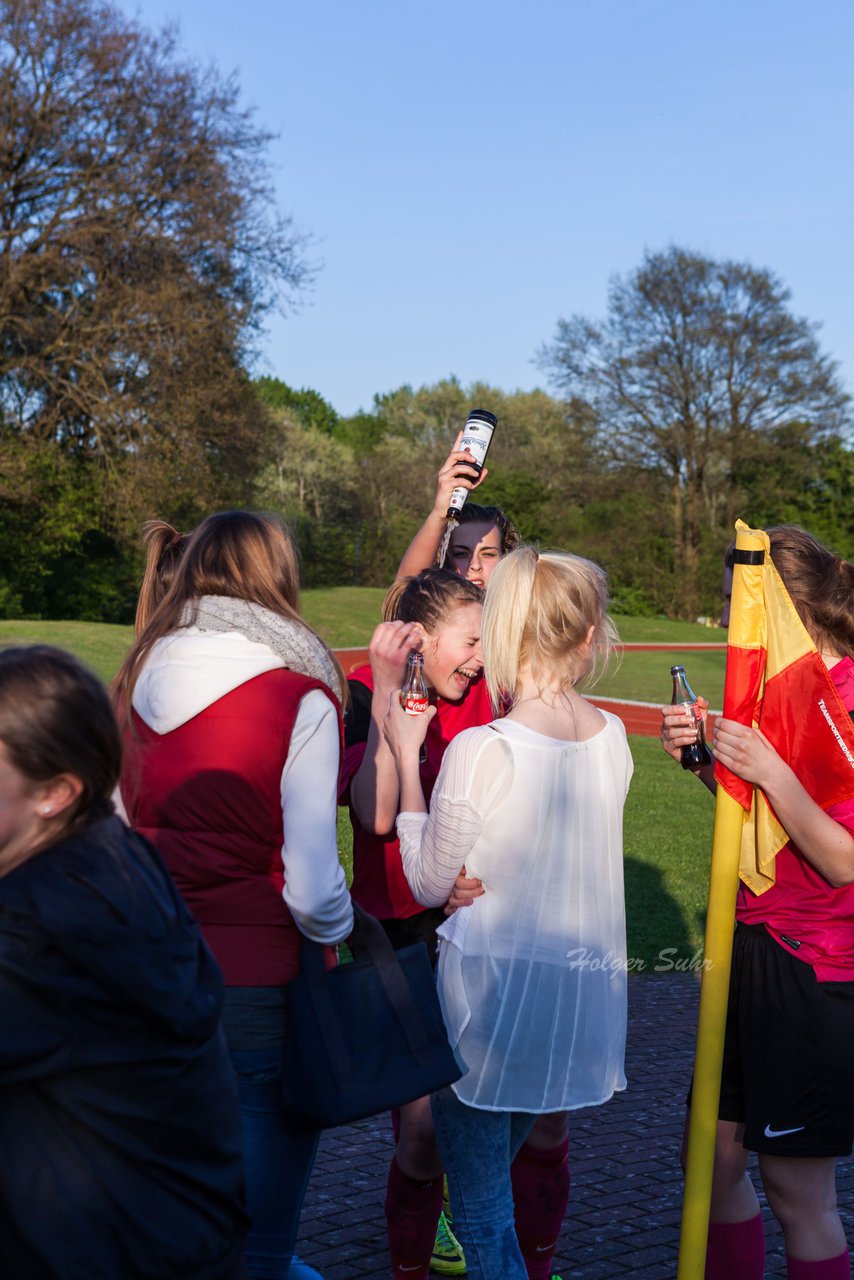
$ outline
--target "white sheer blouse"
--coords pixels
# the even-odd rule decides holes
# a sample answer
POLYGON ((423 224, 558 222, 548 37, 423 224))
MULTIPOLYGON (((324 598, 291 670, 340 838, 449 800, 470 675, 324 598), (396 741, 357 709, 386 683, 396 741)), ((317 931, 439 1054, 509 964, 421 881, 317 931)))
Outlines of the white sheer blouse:
POLYGON ((600 1103, 625 1086, 626 954, 622 856, 622 811, 633 767, 622 721, 605 712, 606 725, 594 737, 580 743, 551 739, 509 719, 462 732, 449 744, 432 797, 429 815, 402 812, 396 820, 404 870, 415 897, 425 905, 443 905, 462 866, 484 882, 485 894, 452 915, 439 931, 439 993, 449 1037, 467 1071, 453 1089, 462 1101, 480 1109, 540 1112, 570 1109, 600 1103))

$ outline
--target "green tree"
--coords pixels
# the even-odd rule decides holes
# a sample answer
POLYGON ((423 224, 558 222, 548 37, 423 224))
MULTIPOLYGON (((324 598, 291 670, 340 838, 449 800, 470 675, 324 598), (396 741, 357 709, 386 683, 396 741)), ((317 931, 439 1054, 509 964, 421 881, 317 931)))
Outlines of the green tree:
POLYGON ((255 499, 263 506, 281 513, 292 527, 301 553, 302 580, 305 586, 320 586, 350 583, 354 578, 358 502, 356 492, 357 475, 352 451, 347 444, 331 436, 317 426, 305 423, 292 409, 282 409, 276 413, 269 443, 271 459, 259 474, 255 499))
POLYGON ((307 388, 295 390, 279 379, 271 377, 261 377, 254 382, 254 387, 261 401, 274 411, 289 411, 307 426, 314 427, 327 434, 334 434, 338 422, 338 415, 334 409, 317 391, 307 388))
POLYGON ((597 468, 594 419, 588 407, 578 402, 564 404, 543 391, 506 393, 481 382, 464 389, 455 378, 413 390, 409 385, 375 397, 373 412, 338 421, 335 436, 351 444, 357 476, 359 523, 357 580, 380 584, 392 580, 405 547, 433 504, 436 475, 472 407, 489 408, 500 421, 488 457, 489 476, 477 493, 477 502, 500 504, 526 537, 554 546, 573 545, 597 468))
POLYGON ((854 453, 839 436, 832 435, 813 442, 810 426, 794 422, 773 431, 770 449, 757 456, 745 468, 742 478, 746 514, 756 526, 779 523, 798 523, 847 558, 854 556, 854 453))
POLYGON ((539 361, 562 393, 586 400, 597 413, 599 440, 615 462, 657 472, 668 484, 667 520, 672 547, 673 592, 668 608, 681 616, 693 617, 702 604, 704 567, 728 538, 735 516, 743 513, 746 477, 774 446, 775 433, 798 421, 810 444, 846 428, 846 401, 832 361, 819 350, 813 325, 789 312, 789 293, 775 275, 743 263, 714 261, 673 246, 662 253, 648 254, 639 270, 610 284, 607 319, 597 324, 581 316, 559 321, 554 341, 540 349, 539 361))

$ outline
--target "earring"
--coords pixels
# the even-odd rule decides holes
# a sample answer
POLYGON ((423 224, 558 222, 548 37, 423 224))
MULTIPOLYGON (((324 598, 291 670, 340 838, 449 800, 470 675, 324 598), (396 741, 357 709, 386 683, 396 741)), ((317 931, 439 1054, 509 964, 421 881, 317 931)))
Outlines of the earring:
POLYGON ((52 807, 48 805, 42 807, 41 811, 41 815, 46 817, 52 815, 52 807))

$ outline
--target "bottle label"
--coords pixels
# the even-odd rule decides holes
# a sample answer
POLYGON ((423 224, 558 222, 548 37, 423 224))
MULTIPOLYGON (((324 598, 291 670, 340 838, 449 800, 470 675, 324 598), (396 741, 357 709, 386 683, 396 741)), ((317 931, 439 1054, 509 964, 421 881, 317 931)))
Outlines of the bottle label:
MULTIPOLYGON (((480 469, 483 465, 494 430, 491 424, 475 418, 468 421, 465 428, 465 432, 459 444, 461 450, 468 449, 480 469)), ((469 495, 469 491, 461 487, 453 491, 449 504, 449 511, 460 511, 469 495)))
POLYGON ((702 730, 703 726, 703 715, 698 703, 685 702, 682 705, 686 715, 693 720, 695 726, 698 730, 702 730))
POLYGON ((429 705, 429 697, 416 694, 406 693, 401 695, 401 705, 406 713, 412 715, 417 715, 426 713, 429 705))

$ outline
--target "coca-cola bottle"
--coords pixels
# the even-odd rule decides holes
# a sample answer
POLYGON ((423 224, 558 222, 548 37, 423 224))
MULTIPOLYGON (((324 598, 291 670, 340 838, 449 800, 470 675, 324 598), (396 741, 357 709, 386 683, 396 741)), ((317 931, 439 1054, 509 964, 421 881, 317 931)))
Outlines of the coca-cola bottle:
POLYGON ((697 738, 695 742, 681 748, 681 762, 683 769, 696 771, 712 763, 712 756, 706 742, 702 712, 697 705, 698 701, 686 677, 684 666, 675 664, 670 670, 673 680, 671 701, 673 705, 682 705, 686 713, 693 720, 697 733, 697 738))
POLYGON ((429 699, 423 672, 423 655, 419 652, 414 650, 409 654, 406 674, 400 694, 401 705, 407 714, 416 715, 427 712, 429 699))

